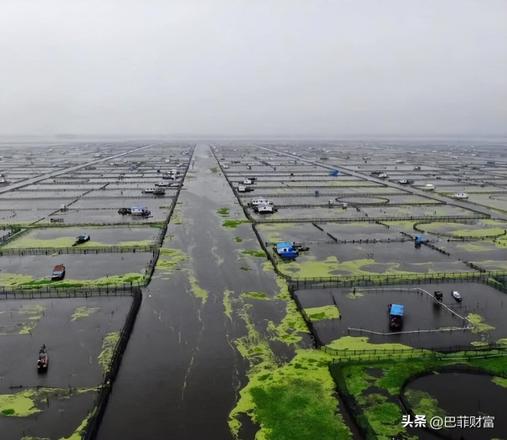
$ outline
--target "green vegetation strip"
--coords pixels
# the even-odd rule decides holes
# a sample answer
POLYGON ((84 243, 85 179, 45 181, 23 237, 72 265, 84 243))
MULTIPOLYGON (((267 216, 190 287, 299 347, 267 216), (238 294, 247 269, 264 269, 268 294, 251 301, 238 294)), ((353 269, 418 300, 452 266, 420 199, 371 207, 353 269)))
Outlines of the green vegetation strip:
POLYGON ((229 208, 228 208, 222 207, 224 208, 219 208, 217 211, 218 214, 223 217, 227 217, 228 216, 230 211, 229 208))
POLYGON ((304 310, 309 319, 313 322, 328 319, 336 319, 340 318, 340 314, 339 310, 336 306, 332 305, 326 305, 326 306, 306 308, 304 310))
POLYGON ((98 357, 98 362, 103 372, 103 373, 107 373, 111 367, 111 363, 113 355, 120 337, 120 332, 114 331, 109 333, 104 337, 102 345, 102 349, 98 357))
POLYGON ((86 393, 92 391, 97 391, 97 388, 69 389, 42 387, 35 389, 25 389, 16 393, 10 394, 0 394, 0 416, 13 417, 27 417, 39 413, 43 411, 42 407, 47 405, 50 399, 65 399, 71 397, 76 394, 86 393))
POLYGON ((19 332, 20 335, 27 335, 31 333, 38 323, 43 316, 47 306, 40 304, 26 304, 22 305, 19 311, 20 315, 24 315, 27 319, 23 324, 19 332))
POLYGON ((171 272, 180 268, 181 263, 187 260, 187 256, 179 249, 165 248, 160 248, 160 254, 158 259, 156 268, 166 273, 171 273, 171 272))
POLYGON ((241 251, 242 254, 254 257, 262 258, 266 258, 266 255, 263 250, 259 249, 245 249, 241 251))
POLYGON ((250 299, 259 300, 267 300, 268 298, 267 294, 263 292, 249 291, 247 292, 243 292, 241 295, 241 297, 250 299))
POLYGON ((71 320, 72 321, 74 321, 86 318, 97 312, 99 309, 98 307, 94 307, 80 306, 75 309, 72 315, 71 320))
POLYGON ((335 398, 335 387, 327 366, 333 358, 321 351, 297 348, 302 339, 301 335, 308 332, 304 321, 289 293, 287 284, 283 278, 277 277, 278 293, 273 297, 266 296, 265 300, 278 302, 285 305, 284 315, 278 323, 269 321, 265 330, 257 327, 252 318, 253 304, 243 302, 244 294, 231 304, 229 295, 223 304, 227 315, 231 311, 228 304, 241 305, 235 312, 244 323, 246 330, 245 336, 236 339, 234 343, 238 351, 249 364, 247 385, 241 390, 239 399, 229 418, 229 426, 234 437, 239 439, 241 427, 241 416, 248 415, 260 428, 256 435, 256 440, 303 440, 314 438, 325 440, 346 439, 351 438, 351 434, 337 410, 337 402, 335 398), (289 362, 277 358, 270 347, 270 341, 276 341, 296 348, 294 356, 289 362))
MULTIPOLYGON (((423 357, 424 350, 415 350, 409 362, 394 357, 388 354, 395 350, 406 351, 407 347, 400 344, 369 344, 366 338, 354 339, 342 339, 330 344, 336 348, 347 348, 351 349, 370 348, 376 345, 379 351, 386 350, 386 358, 382 361, 335 363, 331 366, 331 371, 339 386, 345 391, 352 396, 361 409, 360 413, 355 414, 357 422, 368 432, 370 437, 382 439, 389 439, 393 437, 407 438, 408 434, 401 424, 402 410, 397 403, 397 397, 401 392, 402 386, 411 378, 426 372, 430 373, 443 367, 462 366, 478 368, 492 375, 493 382, 500 386, 507 385, 507 355, 489 358, 485 357, 488 353, 478 353, 478 357, 468 356, 464 353, 437 354, 428 352, 434 356, 423 357)), ((415 412, 430 415, 444 415, 435 398, 425 393, 407 389, 405 396, 415 412)))
MULTIPOLYGON (((59 237, 51 239, 35 239, 25 235, 15 240, 10 241, 7 245, 3 246, 2 249, 16 249, 53 248, 57 249, 62 248, 72 248, 77 238, 71 236, 65 237, 59 237)), ((91 240, 76 246, 78 248, 93 248, 130 247, 145 247, 153 244, 153 240, 124 241, 112 244, 104 243, 92 240, 91 240)))
POLYGON ((27 275, 10 273, 0 274, 0 286, 11 287, 23 289, 37 289, 42 287, 63 288, 103 287, 108 286, 113 287, 131 284, 135 285, 144 283, 144 275, 139 273, 127 273, 119 275, 107 276, 90 280, 81 280, 67 279, 59 281, 53 281, 47 278, 34 280, 31 276, 27 275))
POLYGON ((223 227, 231 229, 235 229, 236 228, 242 224, 249 223, 249 221, 247 220, 225 219, 222 224, 223 227))
POLYGON ((193 273, 189 272, 188 277, 192 294, 198 299, 200 300, 203 305, 207 302, 208 296, 208 292, 200 286, 197 279, 193 273))
POLYGON ((468 320, 472 325, 472 332, 475 333, 482 333, 492 331, 496 328, 484 322, 484 318, 478 314, 473 313, 469 313, 466 318, 468 319, 468 320))

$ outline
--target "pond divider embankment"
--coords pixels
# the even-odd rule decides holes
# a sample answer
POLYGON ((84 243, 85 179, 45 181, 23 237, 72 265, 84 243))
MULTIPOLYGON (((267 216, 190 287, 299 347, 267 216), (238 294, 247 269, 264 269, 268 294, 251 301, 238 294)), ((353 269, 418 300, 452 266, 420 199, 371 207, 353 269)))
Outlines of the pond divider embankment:
POLYGON ((142 302, 142 292, 140 288, 132 290, 133 300, 124 325, 113 353, 109 368, 104 375, 102 384, 95 402, 94 408, 89 416, 83 440, 90 440, 95 439, 104 415, 112 388, 120 367, 122 357, 135 324, 136 318, 142 302))
POLYGON ((135 290, 143 286, 142 283, 130 283, 115 286, 75 287, 62 287, 62 288, 47 286, 36 288, 8 287, 0 287, 0 300, 21 300, 44 299, 67 298, 81 298, 104 297, 132 296, 135 290))
POLYGON ((28 248, 11 248, 5 249, 0 248, 0 256, 17 256, 40 255, 84 254, 97 254, 120 253, 131 253, 154 252, 158 247, 154 244, 150 245, 134 246, 113 246, 107 247, 103 246, 95 247, 82 247, 76 246, 57 248, 52 247, 28 248))
POLYGON ((358 217, 316 218, 269 218, 255 219, 256 223, 335 223, 371 222, 403 221, 424 221, 422 220, 449 222, 456 222, 457 220, 470 219, 487 219, 490 217, 485 215, 481 216, 474 215, 473 217, 453 216, 442 217, 428 216, 364 216, 358 217))
MULTIPOLYGON (((334 288, 347 287, 370 286, 392 285, 407 284, 429 284, 447 282, 456 282, 461 281, 472 282, 489 283, 489 278, 493 279, 507 277, 507 271, 487 271, 485 272, 438 272, 415 274, 379 274, 351 276, 316 277, 306 278, 292 278, 285 274, 282 274, 296 290, 316 288, 334 288)), ((500 282, 492 287, 498 288, 502 283, 500 282)))

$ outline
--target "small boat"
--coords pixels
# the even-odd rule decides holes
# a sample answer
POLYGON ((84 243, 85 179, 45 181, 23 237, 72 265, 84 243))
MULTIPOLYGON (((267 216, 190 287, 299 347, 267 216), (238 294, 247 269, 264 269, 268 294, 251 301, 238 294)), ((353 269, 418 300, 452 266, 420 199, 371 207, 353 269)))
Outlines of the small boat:
POLYGON ((389 322, 389 326, 391 330, 396 331, 401 330, 403 325, 404 311, 404 305, 400 304, 389 304, 388 306, 389 322))
POLYGON ((435 190, 435 186, 433 184, 429 183, 425 185, 421 188, 424 191, 433 191, 435 190))
POLYGON ((452 295, 454 299, 458 302, 461 302, 462 300, 463 299, 461 294, 457 291, 452 291, 452 295))
POLYGON ((459 192, 461 193, 455 193, 453 197, 456 199, 461 200, 465 200, 469 198, 468 194, 464 192, 459 192))
POLYGON ((441 302, 443 299, 443 292, 438 290, 434 292, 434 297, 437 301, 441 302))
POLYGON ((90 240, 90 235, 88 234, 82 234, 77 237, 76 236, 76 240, 74 244, 77 245, 84 243, 90 240))
POLYGON ((143 190, 143 193, 147 194, 151 194, 159 196, 160 195, 165 195, 165 191, 163 188, 159 187, 156 187, 152 188, 147 188, 143 190))
POLYGON ((130 208, 130 213, 132 216, 149 217, 151 214, 151 210, 150 212, 147 208, 141 207, 134 207, 130 208))
POLYGON ((159 196, 164 196, 165 194, 165 190, 163 188, 157 187, 153 192, 154 195, 159 196))
POLYGON ((398 180, 398 183, 404 185, 410 185, 414 183, 414 180, 412 179, 407 179, 406 178, 398 180))
POLYGON ((37 363, 37 368, 38 372, 43 372, 47 371, 49 360, 46 347, 44 343, 39 351, 39 353, 37 363))
POLYGON ((54 267, 53 270, 51 277, 51 280, 55 281, 62 280, 64 279, 66 270, 65 266, 63 264, 59 264, 54 267))

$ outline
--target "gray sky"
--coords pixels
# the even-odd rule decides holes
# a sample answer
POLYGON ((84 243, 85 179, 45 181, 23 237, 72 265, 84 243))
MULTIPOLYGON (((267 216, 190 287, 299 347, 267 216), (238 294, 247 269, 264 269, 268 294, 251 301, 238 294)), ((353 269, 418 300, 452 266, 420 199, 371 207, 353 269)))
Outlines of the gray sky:
POLYGON ((115 134, 262 135, 319 136, 374 135, 494 135, 507 134, 507 1, 501 0, 77 0, 0 0, 0 134, 52 134, 56 133, 115 134))

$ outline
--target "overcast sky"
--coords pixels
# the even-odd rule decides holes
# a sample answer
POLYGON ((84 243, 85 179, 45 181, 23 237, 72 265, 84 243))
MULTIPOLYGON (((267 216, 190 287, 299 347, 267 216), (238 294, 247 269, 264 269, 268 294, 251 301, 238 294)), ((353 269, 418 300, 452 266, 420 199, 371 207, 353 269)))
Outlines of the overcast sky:
POLYGON ((507 134, 507 0, 114 0, 0 0, 0 134, 43 134, 66 133, 97 134, 268 135, 310 136, 383 135, 494 135, 507 134))

